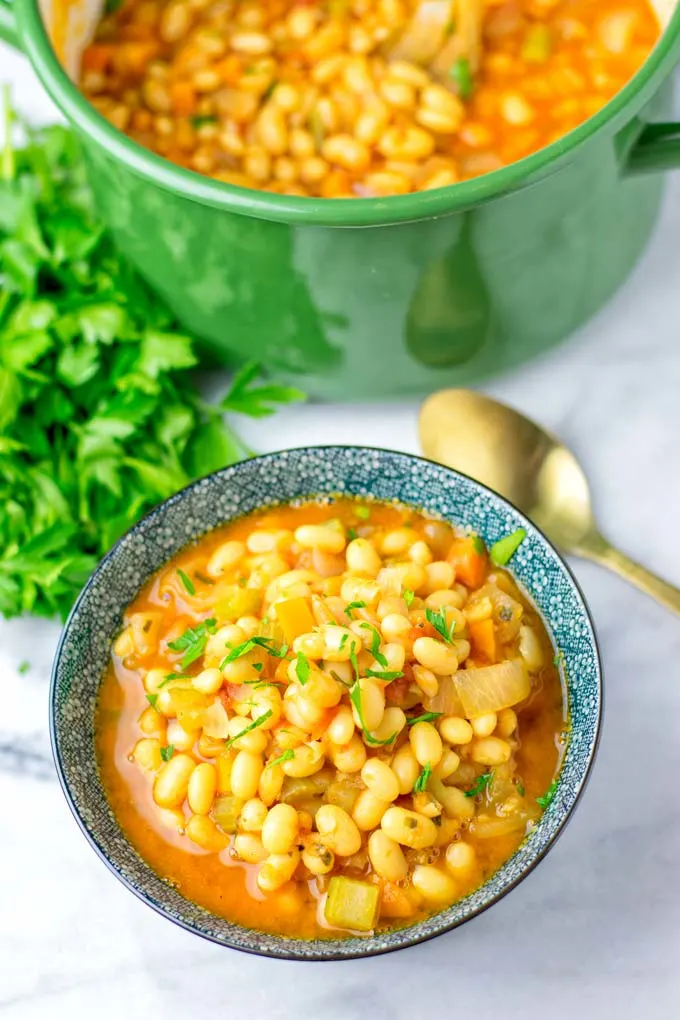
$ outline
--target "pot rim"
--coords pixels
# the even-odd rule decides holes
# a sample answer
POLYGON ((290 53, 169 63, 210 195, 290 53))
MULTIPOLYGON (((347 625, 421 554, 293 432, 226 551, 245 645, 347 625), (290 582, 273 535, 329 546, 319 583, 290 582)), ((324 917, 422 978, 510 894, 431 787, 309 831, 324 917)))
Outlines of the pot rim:
POLYGON ((680 32, 680 4, 676 9, 647 60, 630 80, 600 111, 563 137, 523 159, 481 176, 436 190, 386 198, 326 199, 278 195, 219 182, 171 163, 130 139, 108 122, 80 92, 64 70, 55 53, 43 22, 37 0, 15 0, 13 7, 16 14, 22 44, 45 88, 68 121, 98 144, 112 157, 143 178, 184 198, 231 212, 280 223, 343 227, 370 227, 420 220, 461 211, 529 184, 534 175, 555 172, 557 165, 618 118, 655 77, 671 70, 674 63, 673 51, 680 32))
MULTIPOLYGON (((570 821, 589 781, 598 752, 602 726, 604 702, 603 668, 598 639, 589 605, 569 565, 545 534, 507 499, 464 473, 418 455, 368 446, 337 444, 298 447, 266 453, 219 470, 190 484, 151 510, 120 539, 102 559, 80 593, 63 628, 52 667, 49 696, 49 724, 51 745, 57 776, 65 798, 77 824, 99 858, 122 883, 143 902, 184 930, 214 943, 258 956, 295 961, 333 961, 377 956, 420 944, 457 928, 489 909, 514 889, 543 861, 570 821), (321 454, 325 457, 339 451, 345 454, 353 453, 365 458, 373 454, 384 455, 438 470, 469 483, 476 489, 510 508, 553 556, 561 572, 573 588, 587 623, 587 641, 593 652, 597 695, 596 714, 592 738, 575 787, 571 804, 561 809, 545 846, 536 846, 532 857, 516 876, 478 905, 469 907, 464 915, 457 919, 446 918, 446 910, 436 912, 428 921, 393 930, 386 942, 379 937, 329 939, 319 946, 316 941, 280 936, 265 936, 272 944, 247 943, 241 939, 219 937, 155 900, 148 890, 116 866, 109 855, 109 845, 91 830, 74 795, 61 752, 60 726, 57 702, 62 662, 79 624, 78 614, 106 564, 118 557, 129 537, 140 533, 164 517, 172 507, 183 502, 192 492, 212 478, 237 478, 244 465, 261 467, 289 455, 321 454)), ((558 773, 558 785, 564 783, 564 759, 558 773)), ((246 934, 254 933, 235 922, 233 927, 246 934)), ((484 889, 494 879, 491 875, 480 888, 484 889)), ((552 627, 546 622, 550 636, 554 637, 552 627)), ((152 872, 151 866, 144 860, 145 867, 152 872)))

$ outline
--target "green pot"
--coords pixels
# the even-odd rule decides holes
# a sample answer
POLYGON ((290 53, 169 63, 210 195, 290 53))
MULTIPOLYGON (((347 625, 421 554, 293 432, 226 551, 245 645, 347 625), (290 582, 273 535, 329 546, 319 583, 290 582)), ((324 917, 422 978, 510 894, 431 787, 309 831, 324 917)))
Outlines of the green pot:
POLYGON ((434 191, 386 199, 326 200, 286 197, 228 186, 175 166, 132 142, 107 122, 78 91, 55 56, 35 0, 0 1, 0 34, 19 45, 28 55, 43 84, 82 139, 100 212, 128 256, 221 362, 255 358, 316 396, 344 399, 416 394, 444 386, 467 384, 521 362, 567 336, 601 307, 630 271, 649 237, 659 206, 662 182, 654 173, 680 165, 680 124, 661 123, 671 103, 670 73, 680 56, 680 9, 675 12, 661 40, 642 69, 602 111, 561 140, 527 158, 483 177, 434 191))

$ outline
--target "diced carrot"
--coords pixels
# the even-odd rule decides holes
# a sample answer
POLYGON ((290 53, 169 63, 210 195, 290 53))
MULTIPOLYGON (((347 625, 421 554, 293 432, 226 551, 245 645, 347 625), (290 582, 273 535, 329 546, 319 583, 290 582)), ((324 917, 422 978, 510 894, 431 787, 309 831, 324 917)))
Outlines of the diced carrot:
POLYGON ((473 537, 454 539, 448 554, 447 559, 454 567, 456 574, 456 580, 471 589, 476 589, 483 583, 487 570, 487 553, 478 551, 473 537))
POLYGON ((291 644, 298 636, 311 632, 314 628, 316 623, 310 607, 309 599, 302 597, 298 597, 276 603, 276 615, 287 643, 291 644))
POLYGON ((181 80, 172 83, 170 86, 170 95, 173 112, 178 116, 189 116, 195 113, 197 102, 196 92, 191 82, 185 80, 181 80))
POLYGON ((160 49, 160 43, 153 41, 132 41, 121 44, 117 49, 114 61, 116 70, 123 74, 141 74, 146 68, 149 62, 157 56, 160 49))
POLYGON ((402 918, 410 917, 415 912, 415 907, 404 890, 392 882, 386 881, 383 884, 380 909, 381 917, 402 918))
POLYGON ((114 46, 102 44, 92 44, 85 49, 82 59, 82 67, 83 71, 105 72, 109 68, 115 48, 114 46))
POLYGON ((486 620, 472 621, 468 622, 468 628, 472 646, 474 652, 490 663, 495 663, 497 656, 496 643, 493 620, 487 618, 486 620))
POLYGON ((214 69, 220 74, 225 84, 232 85, 237 85, 241 78, 243 71, 242 59, 233 53, 214 65, 214 69))

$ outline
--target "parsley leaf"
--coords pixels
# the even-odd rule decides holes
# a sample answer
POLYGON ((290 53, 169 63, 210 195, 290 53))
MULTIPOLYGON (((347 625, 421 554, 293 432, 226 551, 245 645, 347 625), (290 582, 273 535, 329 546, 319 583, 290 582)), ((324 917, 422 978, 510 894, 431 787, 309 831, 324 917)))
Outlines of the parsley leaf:
POLYGON ((165 762, 168 762, 173 756, 175 750, 174 745, 170 744, 165 746, 161 747, 160 752, 161 759, 165 762))
POLYGON ((294 758, 294 749, 286 749, 276 758, 267 764, 267 768, 275 766, 291 760, 294 758))
POLYGON ((183 680, 187 679, 191 681, 192 677, 190 674, 173 672, 166 675, 164 679, 157 685, 159 689, 164 687, 168 685, 171 681, 176 680, 183 680))
POLYGON ((366 607, 367 603, 361 600, 357 600, 350 603, 346 605, 344 609, 344 613, 352 620, 352 611, 356 609, 361 609, 366 607))
POLYGON ((522 797, 524 797, 526 792, 525 788, 522 782, 518 780, 517 785, 517 790, 518 794, 522 797))
POLYGON ((178 568, 177 572, 184 587, 189 595, 191 596, 195 595, 195 587, 193 583, 186 573, 180 568, 178 568))
POLYGON ((430 762, 427 762, 422 771, 416 779, 413 785, 413 793, 416 794, 425 792, 428 783, 432 773, 432 768, 430 762))
POLYGON ((526 529, 522 528, 518 528, 517 530, 494 543, 491 547, 489 551, 491 562, 496 566, 505 566, 510 560, 524 540, 527 535, 526 529))
POLYGON ((464 796, 470 798, 474 797, 484 792, 489 785, 493 777, 493 770, 482 774, 477 777, 473 786, 468 790, 464 792, 464 796))
POLYGON ((387 745, 393 742, 397 735, 397 731, 385 740, 380 740, 372 736, 366 727, 363 715, 361 697, 361 689, 358 679, 349 690, 349 694, 350 700, 355 709, 361 725, 365 742, 372 746, 382 746, 387 745))
POLYGON ((194 129, 198 129, 205 125, 218 124, 218 118, 214 115, 205 114, 207 115, 200 115, 192 116, 190 119, 191 124, 194 129))
POLYGON ((356 531, 353 527, 349 527, 347 530, 348 541, 354 541, 358 536, 356 531))
POLYGON ((238 735, 233 737, 226 741, 225 747, 229 747, 236 741, 246 734, 252 731, 263 724, 267 719, 271 717, 273 713, 271 709, 269 709, 241 731, 238 735))
POLYGON ((473 545, 475 552, 482 555, 486 553, 486 547, 484 542, 480 536, 476 534, 471 535, 473 545))
POLYGON ((151 694, 146 694, 146 698, 152 708, 156 709, 156 706, 158 698, 158 694, 155 693, 151 694))
POLYGON ((297 655, 295 667, 295 672, 299 682, 303 686, 307 683, 310 673, 310 664, 308 659, 302 652, 298 652, 297 655))
POLYGON ((272 384, 268 384, 257 386, 253 384, 260 375, 260 369, 257 363, 248 363, 233 377, 229 391, 219 404, 224 411, 236 412, 257 418, 273 414, 277 406, 305 400, 305 395, 299 389, 272 384))
POLYGON ((474 91, 474 81, 468 59, 464 57, 460 57, 454 61, 449 71, 449 75, 456 87, 457 92, 461 99, 465 100, 471 97, 474 91))
POLYGON ((187 629, 181 636, 174 641, 168 643, 168 648, 173 651, 184 651, 185 653, 181 660, 180 666, 183 671, 201 656, 205 650, 209 634, 214 634, 216 630, 216 618, 210 618, 200 623, 196 627, 187 629))
POLYGON ((359 625, 364 628, 369 629, 372 633, 371 653, 374 659, 383 667, 387 667, 388 661, 384 654, 380 651, 381 637, 380 633, 374 625, 366 622, 363 622, 359 625))
POLYGON ((390 682, 405 675, 400 671, 382 671, 367 669, 365 671, 366 676, 378 679, 386 682, 390 682))
POLYGON ((288 651, 288 645, 285 644, 278 649, 270 639, 256 636, 249 639, 240 645, 233 647, 220 664, 218 668, 223 669, 225 665, 247 654, 256 647, 263 648, 270 656, 277 658, 285 658, 288 651))
MULTIPOLYGON (((225 422, 221 408, 207 405, 197 391, 191 370, 198 364, 194 338, 182 331, 169 307, 146 284, 119 252, 98 218, 75 133, 61 126, 27 130, 11 110, 5 93, 5 141, 0 143, 0 386, 0 615, 8 618, 26 613, 65 618, 88 576, 117 539, 154 506, 198 478, 240 460, 248 451, 225 422)), ((228 409, 247 414, 292 398, 289 389, 252 384, 257 369, 249 367, 251 382, 228 409)))
POLYGON ((402 593, 402 596, 408 608, 412 605, 415 597, 415 592, 409 589, 405 589, 402 593))
POLYGON ((452 644, 456 623, 453 619, 449 625, 447 622, 446 611, 446 607, 442 606, 438 611, 428 608, 426 610, 426 617, 428 621, 442 637, 446 643, 452 644))
POLYGON ((18 675, 24 675, 29 672, 31 668, 31 664, 26 659, 19 664, 17 668, 18 675))
POLYGON ((540 807, 545 810, 551 803, 557 790, 558 783, 557 779, 553 781, 544 795, 537 797, 536 800, 540 807))
POLYGON ((420 722, 430 722, 442 716, 443 712, 429 712, 429 711, 415 717, 407 719, 407 725, 410 726, 420 722))
POLYGON ((371 515, 371 509, 365 506, 357 505, 354 510, 355 516, 362 520, 368 520, 371 515))

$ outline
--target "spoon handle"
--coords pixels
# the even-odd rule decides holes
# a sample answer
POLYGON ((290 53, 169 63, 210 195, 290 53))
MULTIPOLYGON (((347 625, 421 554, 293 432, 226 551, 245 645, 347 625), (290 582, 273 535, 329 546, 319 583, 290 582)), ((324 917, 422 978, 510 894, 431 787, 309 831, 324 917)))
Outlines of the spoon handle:
POLYGON ((577 551, 580 555, 608 568, 666 607, 680 614, 680 589, 670 584, 630 558, 598 533, 594 533, 581 542, 577 551))

